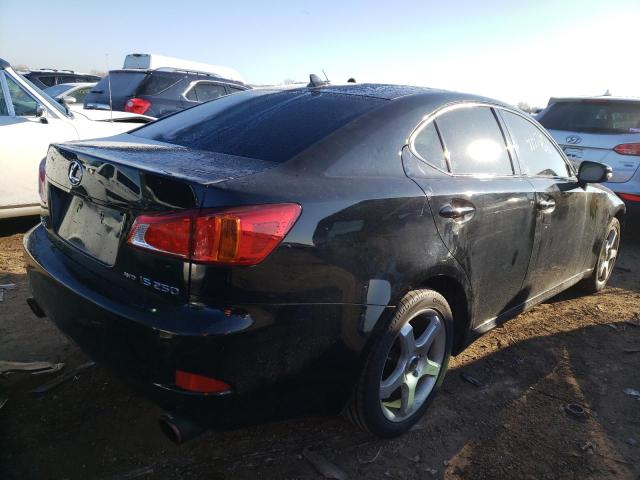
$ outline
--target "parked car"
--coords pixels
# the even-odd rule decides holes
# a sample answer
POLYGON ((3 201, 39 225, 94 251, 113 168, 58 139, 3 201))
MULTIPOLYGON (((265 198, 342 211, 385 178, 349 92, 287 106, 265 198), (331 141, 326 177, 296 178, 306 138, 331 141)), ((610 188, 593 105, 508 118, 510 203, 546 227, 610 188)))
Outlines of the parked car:
POLYGON ((585 161, 577 174, 555 142, 533 118, 507 105, 475 96, 422 88, 367 84, 313 87, 307 88, 246 91, 195 107, 110 139, 59 144, 50 149, 43 181, 48 206, 41 223, 24 237, 33 312, 50 318, 91 356, 109 366, 172 413, 161 420, 165 432, 175 441, 186 441, 204 425, 224 425, 316 411, 346 412, 356 425, 387 438, 405 432, 422 416, 443 381, 450 355, 460 353, 475 337, 579 282, 591 293, 605 287, 617 256, 624 205, 610 190, 597 184, 611 175, 609 166, 585 161))
POLYGON ((19 73, 32 82, 36 86, 41 89, 64 83, 90 82, 94 83, 100 80, 99 76, 90 74, 75 72, 71 70, 43 69, 38 69, 19 73))
POLYGON ((85 99, 84 109, 110 109, 148 115, 158 118, 213 99, 248 89, 235 70, 225 67, 196 63, 164 56, 141 54, 130 54, 125 59, 124 68, 120 70, 113 70, 92 89, 85 99))
MULTIPOLYGON (((78 113, 73 113, 13 70, 8 62, 0 59, 0 172, 0 219, 40 213, 40 201, 36 178, 38 174, 38 165, 46 155, 49 143, 107 136, 127 131, 150 121, 147 117, 129 114, 124 114, 125 118, 114 118, 114 122, 105 122, 91 121, 85 116, 78 113)), ((116 117, 123 115, 120 111, 116 117)))
POLYGON ((578 167, 585 160, 601 162, 611 166, 613 170, 613 176, 605 185, 615 192, 626 204, 629 212, 635 219, 640 217, 640 99, 603 96, 583 98, 552 98, 544 111, 539 114, 538 119, 560 145, 569 159, 578 167))
POLYGON ((71 110, 80 111, 84 109, 84 99, 89 92, 96 84, 96 82, 82 82, 78 83, 63 83, 44 89, 44 92, 55 99, 60 103, 67 105, 71 110))

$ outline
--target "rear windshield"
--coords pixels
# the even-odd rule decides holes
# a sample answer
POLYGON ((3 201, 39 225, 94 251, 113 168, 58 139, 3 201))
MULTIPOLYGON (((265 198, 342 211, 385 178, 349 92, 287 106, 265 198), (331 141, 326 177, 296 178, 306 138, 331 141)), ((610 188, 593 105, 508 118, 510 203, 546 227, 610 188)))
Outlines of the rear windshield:
POLYGON ((46 88, 44 91, 51 96, 54 97, 70 89, 71 87, 67 84, 61 84, 46 88))
POLYGON ((295 90, 279 92, 260 90, 252 90, 220 98, 178 113, 137 130, 132 135, 196 149, 277 162, 284 162, 362 114, 386 102, 377 98, 295 90))
POLYGON ((134 93, 137 87, 147 74, 143 72, 112 71, 106 76, 101 79, 92 89, 90 93, 96 93, 106 95, 108 96, 109 86, 110 86, 112 94, 119 95, 130 95, 134 93))
POLYGON ((560 102, 553 104, 539 121, 547 129, 571 131, 590 133, 640 133, 640 103, 617 102, 605 100, 586 100, 578 102, 560 102))
POLYGON ((140 90, 136 93, 139 95, 155 95, 159 94, 173 86, 182 80, 187 75, 181 75, 171 72, 150 72, 145 81, 140 86, 140 90))

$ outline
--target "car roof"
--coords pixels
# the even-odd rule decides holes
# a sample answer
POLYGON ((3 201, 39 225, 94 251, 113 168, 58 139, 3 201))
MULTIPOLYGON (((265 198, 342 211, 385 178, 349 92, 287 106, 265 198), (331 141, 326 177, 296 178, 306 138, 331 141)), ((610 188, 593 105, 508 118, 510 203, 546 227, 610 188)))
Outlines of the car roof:
POLYGON ((184 75, 188 75, 195 78, 199 78, 206 80, 218 81, 240 86, 247 86, 247 84, 238 80, 231 79, 210 73, 206 73, 193 71, 162 67, 163 68, 151 69, 132 69, 128 68, 114 69, 109 71, 108 74, 117 73, 141 73, 145 74, 154 73, 164 73, 184 75))
POLYGON ((9 62, 1 58, 0 59, 0 69, 4 69, 9 67, 11 66, 9 62))
POLYGON ((619 102, 640 103, 640 97, 620 96, 601 95, 599 96, 585 96, 563 97, 551 97, 549 100, 549 104, 553 103, 572 102, 579 102, 593 100, 607 102, 605 101, 619 102))

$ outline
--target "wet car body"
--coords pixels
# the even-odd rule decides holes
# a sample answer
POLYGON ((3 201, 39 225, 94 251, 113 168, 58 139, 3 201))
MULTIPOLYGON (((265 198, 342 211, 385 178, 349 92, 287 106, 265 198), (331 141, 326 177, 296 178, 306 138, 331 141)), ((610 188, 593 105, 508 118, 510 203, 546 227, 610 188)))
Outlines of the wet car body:
MULTIPOLYGON (((303 413, 340 411, 350 396, 374 335, 388 322, 405 293, 418 288, 431 288, 443 293, 451 305, 455 322, 454 354, 460 351, 476 336, 583 279, 593 269, 608 220, 623 213, 623 203, 604 187, 580 183, 574 175, 563 178, 530 178, 523 174, 514 155, 514 174, 505 176, 454 175, 422 160, 408 144, 413 131, 438 112, 456 105, 490 108, 500 128, 505 128, 498 111, 515 112, 509 107, 480 97, 409 87, 364 85, 291 90, 281 94, 289 101, 363 102, 360 113, 281 162, 222 152, 196 150, 139 135, 122 135, 104 140, 58 145, 50 149, 46 168, 48 195, 42 223, 25 237, 29 282, 39 308, 93 357, 105 363, 166 408, 178 408, 199 419, 219 426, 303 413), (159 255, 131 247, 125 242, 135 218, 148 212, 204 210, 262 204, 298 204, 303 211, 280 245, 262 263, 247 267, 207 265, 159 255), (232 389, 221 393, 195 393, 176 386, 176 371, 186 371, 228 382, 232 389), (475 205, 471 218, 446 218, 439 214, 452 200, 475 205), (98 248, 88 255, 93 230, 111 238, 116 252, 98 248), (82 163, 85 173, 79 185, 71 185, 69 175, 73 161, 82 163), (537 207, 538 199, 550 197, 556 202, 553 214, 537 207), (97 208, 103 227, 87 229, 95 213, 97 208), (71 222, 76 230, 60 238, 61 226, 71 222), (90 219, 84 223, 76 213, 88 207, 90 219)), ((234 103, 271 94, 253 91, 214 101, 234 103)), ((156 124, 184 115, 205 114, 210 105, 201 105, 156 124)))

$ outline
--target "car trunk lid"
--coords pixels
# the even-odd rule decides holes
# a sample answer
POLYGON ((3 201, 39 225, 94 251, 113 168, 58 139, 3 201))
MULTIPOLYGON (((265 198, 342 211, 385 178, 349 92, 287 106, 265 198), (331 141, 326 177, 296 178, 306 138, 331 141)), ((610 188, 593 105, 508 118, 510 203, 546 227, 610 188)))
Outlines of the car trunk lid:
POLYGON ((115 285, 129 289, 136 289, 150 296, 160 296, 170 301, 186 301, 189 295, 190 265, 188 260, 170 257, 134 248, 127 244, 127 237, 135 218, 142 214, 155 214, 200 208, 208 185, 230 179, 259 172, 271 167, 274 163, 234 157, 228 155, 189 150, 185 148, 124 135, 107 139, 51 146, 47 160, 46 173, 48 185, 49 231, 71 257, 107 281, 108 286, 115 285))

